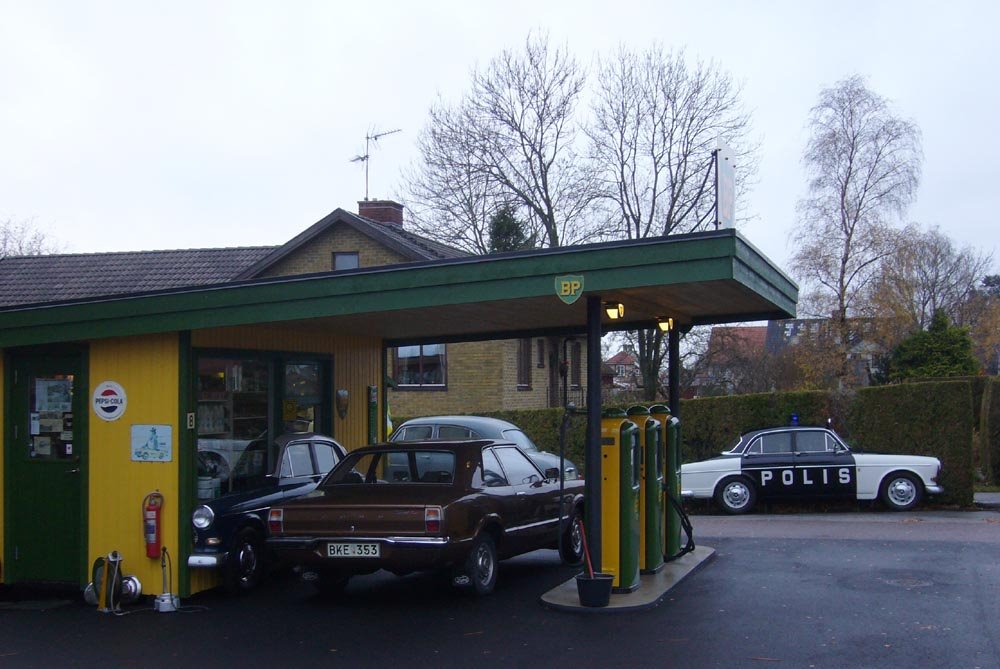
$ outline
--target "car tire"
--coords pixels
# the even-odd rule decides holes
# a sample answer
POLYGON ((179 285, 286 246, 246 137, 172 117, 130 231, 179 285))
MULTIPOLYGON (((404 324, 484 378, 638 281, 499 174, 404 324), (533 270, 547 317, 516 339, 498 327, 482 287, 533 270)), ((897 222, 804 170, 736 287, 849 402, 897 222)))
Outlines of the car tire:
POLYGON ((880 498, 889 509, 896 511, 906 511, 912 509, 921 501, 923 494, 923 486, 913 474, 902 472, 894 472, 884 478, 880 490, 880 498))
POLYGON ((264 543, 260 535, 255 529, 247 527, 238 532, 231 548, 224 567, 224 585, 229 592, 235 594, 251 590, 259 584, 264 572, 264 543))
POLYGON ((569 566, 577 566, 581 564, 584 558, 583 536, 578 523, 583 519, 578 508, 574 507, 573 511, 567 520, 567 524, 561 538, 559 547, 561 560, 569 566))
POLYGON ((490 534, 483 532, 478 535, 473 543, 472 549, 467 557, 464 570, 469 579, 469 588, 476 596, 482 596, 490 594, 496 585, 498 563, 497 552, 494 540, 490 534))
POLYGON ((331 571, 329 572, 321 572, 313 583, 316 590, 321 596, 333 598, 343 596, 351 576, 331 571))
POLYGON ((757 494, 754 484, 746 478, 739 476, 731 476, 722 480, 716 488, 715 497, 716 504, 726 513, 733 515, 745 514, 752 510, 756 504, 757 494))

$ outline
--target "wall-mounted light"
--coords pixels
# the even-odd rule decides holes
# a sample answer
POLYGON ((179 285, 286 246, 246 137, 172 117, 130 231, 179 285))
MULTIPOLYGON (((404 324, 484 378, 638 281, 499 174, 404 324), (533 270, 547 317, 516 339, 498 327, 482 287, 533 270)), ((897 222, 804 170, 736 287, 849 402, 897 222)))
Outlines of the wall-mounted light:
POLYGON ((617 302, 605 302, 603 306, 608 318, 612 320, 617 320, 624 317, 624 304, 617 302))
POLYGON ((672 330, 674 326, 673 318, 660 318, 657 322, 659 329, 663 332, 668 332, 672 330))

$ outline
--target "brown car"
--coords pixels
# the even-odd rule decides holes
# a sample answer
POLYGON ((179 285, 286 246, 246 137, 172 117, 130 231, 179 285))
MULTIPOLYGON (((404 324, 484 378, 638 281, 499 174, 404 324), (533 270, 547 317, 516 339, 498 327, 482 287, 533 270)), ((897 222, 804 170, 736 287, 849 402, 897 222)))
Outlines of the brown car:
POLYGON ((342 592, 350 576, 384 569, 400 575, 415 571, 451 569, 454 584, 471 588, 477 595, 491 592, 497 579, 497 561, 541 548, 558 548, 563 561, 577 565, 582 559, 582 541, 576 520, 582 516, 584 480, 560 481, 558 467, 543 472, 513 443, 497 440, 470 440, 394 443, 369 446, 351 452, 314 491, 303 497, 273 507, 269 513, 270 546, 324 593, 342 592))

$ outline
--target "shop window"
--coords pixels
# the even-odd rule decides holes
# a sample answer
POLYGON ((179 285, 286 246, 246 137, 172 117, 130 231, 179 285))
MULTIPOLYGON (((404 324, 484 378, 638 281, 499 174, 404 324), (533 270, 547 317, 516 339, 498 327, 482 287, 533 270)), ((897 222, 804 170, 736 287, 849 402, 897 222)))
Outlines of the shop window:
POLYGON ((430 344, 399 347, 394 350, 393 363, 393 376, 398 388, 423 388, 442 389, 446 388, 446 344, 430 344))
POLYGON ((334 270, 346 270, 359 268, 359 252, 335 252, 333 255, 333 261, 332 265, 334 270))
POLYGON ((518 343, 517 368, 517 384, 518 390, 530 390, 532 381, 531 375, 532 359, 532 339, 520 339, 518 343))

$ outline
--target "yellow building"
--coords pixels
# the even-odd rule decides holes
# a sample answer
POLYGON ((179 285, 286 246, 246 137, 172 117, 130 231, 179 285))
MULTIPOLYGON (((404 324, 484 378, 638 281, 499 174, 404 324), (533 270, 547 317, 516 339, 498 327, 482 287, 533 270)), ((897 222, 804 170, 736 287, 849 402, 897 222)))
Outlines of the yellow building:
MULTIPOLYGON (((117 549, 124 556, 123 570, 140 578, 148 595, 161 592, 161 560, 145 556, 142 504, 151 491, 163 494, 161 537, 170 557, 169 581, 182 596, 215 584, 208 575, 186 568, 193 538, 189 519, 198 499, 199 478, 234 465, 249 441, 305 428, 328 434, 350 449, 383 437, 388 353, 392 348, 478 340, 577 337, 593 353, 595 328, 652 326, 668 315, 681 325, 794 315, 795 285, 734 231, 469 258, 444 255, 415 263, 405 255, 405 234, 387 236, 381 252, 395 245, 401 261, 366 267, 362 235, 348 248, 334 246, 373 221, 338 210, 283 247, 12 258, 0 260, 0 346, 2 357, 0 480, 0 578, 6 583, 44 580, 85 585, 94 559, 117 549), (598 323, 601 302, 624 303, 624 319, 598 323), (326 258, 327 269, 316 272, 316 258, 326 258), (349 398, 338 408, 335 396, 349 398), (342 235, 327 235, 339 225, 342 235)), ((490 362, 481 375, 499 374, 490 362)), ((600 378, 592 364, 585 378, 600 378)))

